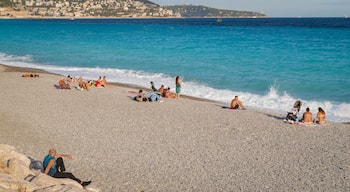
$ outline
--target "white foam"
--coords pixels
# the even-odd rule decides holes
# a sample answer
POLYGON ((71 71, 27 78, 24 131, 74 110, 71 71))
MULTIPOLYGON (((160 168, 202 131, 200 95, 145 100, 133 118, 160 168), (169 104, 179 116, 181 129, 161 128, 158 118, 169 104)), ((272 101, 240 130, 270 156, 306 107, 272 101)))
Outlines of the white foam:
MULTIPOLYGON (((294 98, 287 93, 279 93, 272 85, 265 95, 260 95, 247 92, 242 92, 231 90, 216 89, 208 86, 200 82, 186 81, 186 78, 182 77, 182 94, 202 98, 214 100, 229 105, 232 98, 237 94, 246 107, 272 111, 284 114, 291 109, 295 101, 299 99, 303 102, 301 113, 305 110, 306 107, 310 107, 312 114, 316 115, 318 107, 322 107, 326 111, 328 120, 339 122, 350 122, 350 103, 336 103, 328 101, 314 101, 304 100, 301 98, 294 98)), ((34 63, 30 55, 22 56, 13 56, 0 53, 0 63, 13 66, 36 68, 39 68, 47 71, 64 75, 69 75, 78 77, 81 76, 85 79, 90 80, 90 79, 95 80, 100 76, 106 76, 108 81, 113 82, 117 82, 136 85, 150 88, 150 81, 154 81, 156 88, 163 84, 166 87, 170 87, 172 91, 175 91, 175 77, 160 73, 150 73, 139 71, 121 69, 101 68, 97 67, 93 68, 66 67, 47 65, 39 65, 34 63)))

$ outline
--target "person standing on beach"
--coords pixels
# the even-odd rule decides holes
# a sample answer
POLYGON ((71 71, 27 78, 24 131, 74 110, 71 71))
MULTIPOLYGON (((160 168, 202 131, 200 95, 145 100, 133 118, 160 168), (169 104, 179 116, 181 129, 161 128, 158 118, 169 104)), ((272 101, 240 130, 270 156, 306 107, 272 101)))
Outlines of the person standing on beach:
POLYGON ((90 184, 92 182, 90 181, 82 181, 74 176, 72 173, 66 172, 65 173, 65 168, 62 157, 72 159, 72 157, 71 155, 61 154, 57 154, 55 149, 53 148, 49 150, 49 154, 46 156, 45 157, 43 163, 44 173, 55 178, 69 178, 78 182, 79 183, 84 187, 90 184))
POLYGON ((179 76, 176 76, 175 82, 176 86, 176 98, 180 98, 181 86, 181 81, 179 76))

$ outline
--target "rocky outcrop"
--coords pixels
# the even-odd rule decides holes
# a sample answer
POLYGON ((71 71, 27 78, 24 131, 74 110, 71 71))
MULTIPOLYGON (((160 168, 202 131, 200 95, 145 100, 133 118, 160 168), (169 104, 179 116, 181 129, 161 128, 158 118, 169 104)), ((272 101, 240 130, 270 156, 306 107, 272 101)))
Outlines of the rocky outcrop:
MULTIPOLYGON (((54 178, 42 173, 42 164, 40 161, 34 160, 26 156, 15 151, 14 147, 8 145, 0 144, 0 191, 9 192, 46 192, 57 191, 76 192, 90 191, 86 189, 85 189, 78 183, 72 180, 68 179, 58 179, 54 178)), ((96 190, 89 190, 94 191, 96 190)))

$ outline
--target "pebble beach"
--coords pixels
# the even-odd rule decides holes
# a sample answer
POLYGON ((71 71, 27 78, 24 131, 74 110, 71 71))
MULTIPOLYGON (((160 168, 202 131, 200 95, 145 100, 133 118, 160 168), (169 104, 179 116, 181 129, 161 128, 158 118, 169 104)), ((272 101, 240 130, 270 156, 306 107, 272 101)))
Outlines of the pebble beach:
POLYGON ((125 191, 345 191, 350 191, 350 124, 330 122, 323 126, 300 126, 283 123, 286 114, 280 114, 252 109, 242 110, 222 109, 223 104, 207 100, 185 97, 178 99, 168 99, 162 98, 162 102, 137 102, 132 99, 139 88, 121 84, 115 84, 106 88, 91 87, 88 91, 81 91, 74 88, 77 84, 71 83, 72 90, 57 89, 58 82, 63 76, 35 69, 20 68, 0 65, 0 143, 15 146, 18 151, 35 160, 42 160, 50 148, 56 148, 58 153, 72 154, 73 159, 65 161, 67 170, 83 180, 92 180, 91 188, 106 192, 125 191), (21 77, 22 73, 38 73, 40 78, 29 78, 21 77))

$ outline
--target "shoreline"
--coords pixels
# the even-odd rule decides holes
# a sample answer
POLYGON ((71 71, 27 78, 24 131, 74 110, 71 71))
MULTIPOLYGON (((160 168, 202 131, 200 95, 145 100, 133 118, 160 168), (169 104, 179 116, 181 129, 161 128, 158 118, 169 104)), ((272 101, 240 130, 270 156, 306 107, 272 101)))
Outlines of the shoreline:
MULTIPOLYGON (((49 72, 41 69, 31 68, 21 67, 5 65, 6 64, 0 64, 0 66, 6 67, 5 68, 5 72, 14 72, 33 73, 38 73, 49 74, 65 77, 67 76, 59 74, 49 72)), ((141 89, 148 92, 152 92, 153 91, 149 88, 144 87, 136 85, 124 83, 114 82, 109 82, 110 85, 133 89, 141 89)), ((190 96, 185 95, 181 95, 181 98, 184 98, 193 100, 202 101, 220 104, 224 105, 224 104, 217 101, 212 100, 208 99, 201 98, 190 96)))
MULTIPOLYGON (((65 75, 49 72, 45 70, 36 68, 30 68, 13 66, 2 64, 0 64, 0 66, 6 67, 5 68, 5 72, 18 72, 35 73, 39 73, 55 75, 59 76, 66 77, 65 75)), ((137 85, 133 84, 124 83, 116 82, 109 82, 110 85, 120 87, 134 89, 138 90, 141 89, 148 92, 153 92, 150 88, 137 85)), ((181 98, 189 99, 199 101, 208 102, 219 105, 226 106, 228 105, 226 103, 210 99, 201 98, 192 96, 185 95, 181 94, 181 98)), ((281 115, 287 115, 271 110, 263 110, 255 108, 253 108, 249 110, 254 110, 258 112, 267 113, 275 113, 281 115)), ((327 122, 330 122, 344 124, 350 124, 350 122, 336 122, 327 120, 327 122)), ((301 112, 299 115, 302 114, 301 112)))
POLYGON ((0 65, 0 139, 2 143, 16 147, 16 151, 20 152, 34 160, 41 161, 50 148, 56 148, 58 153, 72 154, 73 159, 65 160, 67 170, 83 180, 92 180, 90 187, 99 191, 219 191, 258 191, 264 189, 271 191, 316 191, 320 189, 327 191, 347 191, 350 185, 349 181, 350 163, 349 142, 350 128, 348 124, 330 122, 325 126, 302 126, 286 124, 282 121, 285 115, 260 111, 252 109, 244 110, 234 110, 222 109, 218 103, 183 98, 179 99, 170 99, 162 98, 163 102, 144 103, 134 101, 128 91, 137 91, 137 87, 110 86, 112 88, 101 88, 91 87, 90 91, 64 90, 55 88, 61 75, 47 73, 38 70, 39 78, 22 78, 21 73, 31 73, 33 69, 0 65))

